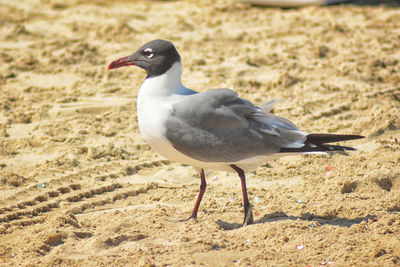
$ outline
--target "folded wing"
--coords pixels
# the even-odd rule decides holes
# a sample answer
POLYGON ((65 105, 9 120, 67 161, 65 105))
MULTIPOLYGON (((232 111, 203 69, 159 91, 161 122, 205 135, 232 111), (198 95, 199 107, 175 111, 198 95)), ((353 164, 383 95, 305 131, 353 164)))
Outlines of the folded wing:
POLYGON ((269 102, 259 108, 248 101, 239 97, 234 91, 227 89, 215 89, 185 97, 182 101, 174 104, 172 113, 165 125, 167 138, 176 149, 187 156, 206 162, 234 162, 255 156, 272 154, 280 152, 282 147, 293 148, 303 147, 307 134, 301 131, 292 123, 288 120, 268 113, 275 102, 269 102))

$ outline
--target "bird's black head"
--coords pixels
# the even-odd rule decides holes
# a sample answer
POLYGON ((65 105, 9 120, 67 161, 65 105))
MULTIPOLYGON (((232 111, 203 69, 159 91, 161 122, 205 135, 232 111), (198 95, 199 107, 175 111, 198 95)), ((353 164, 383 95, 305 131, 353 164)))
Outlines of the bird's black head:
POLYGON ((175 47, 171 42, 164 40, 157 39, 149 42, 145 44, 130 56, 124 57, 114 61, 109 65, 108 69, 118 68, 120 67, 134 65, 142 68, 147 71, 147 78, 161 75, 168 71, 175 62, 180 62, 180 57, 175 47))

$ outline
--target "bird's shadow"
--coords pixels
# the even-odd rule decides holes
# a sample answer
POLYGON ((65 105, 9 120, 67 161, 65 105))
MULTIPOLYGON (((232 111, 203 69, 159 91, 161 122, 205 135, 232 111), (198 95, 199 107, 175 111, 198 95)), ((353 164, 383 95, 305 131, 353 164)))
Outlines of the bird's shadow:
POLYGON ((344 3, 343 4, 357 5, 360 6, 376 6, 381 5, 391 7, 399 7, 400 5, 400 1, 398 0, 351 0, 344 3))
MULTIPOLYGON (((328 3, 327 6, 346 5, 365 6, 379 6, 396 7, 400 7, 400 0, 348 0, 340 3, 336 3, 334 0, 332 3, 328 3)), ((253 6, 262 8, 266 7, 262 5, 253 4, 253 6)), ((289 7, 290 8, 281 8, 284 9, 294 9, 289 7)), ((295 7, 293 8, 297 8, 299 7, 295 7)))
MULTIPOLYGON (((288 215, 283 212, 273 212, 265 215, 261 218, 255 221, 254 220, 254 224, 260 224, 270 222, 289 220, 295 221, 296 220, 309 221, 318 222, 320 226, 326 224, 330 225, 344 227, 350 227, 355 224, 358 224, 364 221, 372 220, 377 217, 374 215, 368 215, 364 217, 358 217, 353 219, 325 217, 317 216, 313 214, 309 213, 305 213, 301 216, 296 216, 288 215)), ((236 223, 231 223, 219 220, 215 223, 225 230, 232 230, 240 228, 242 224, 236 223)))

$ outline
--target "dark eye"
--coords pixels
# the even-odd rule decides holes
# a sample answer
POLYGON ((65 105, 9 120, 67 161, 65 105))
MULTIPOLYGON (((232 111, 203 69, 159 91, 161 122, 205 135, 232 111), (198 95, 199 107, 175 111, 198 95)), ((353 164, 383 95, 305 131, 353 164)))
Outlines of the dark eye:
POLYGON ((150 59, 153 58, 154 54, 152 49, 150 48, 146 48, 143 52, 143 53, 146 57, 150 59))

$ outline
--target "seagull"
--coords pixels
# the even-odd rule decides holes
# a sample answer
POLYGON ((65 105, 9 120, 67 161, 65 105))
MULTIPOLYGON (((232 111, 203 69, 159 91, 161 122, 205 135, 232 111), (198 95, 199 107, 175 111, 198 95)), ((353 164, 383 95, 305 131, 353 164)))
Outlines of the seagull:
POLYGON ((108 70, 132 65, 142 68, 147 72, 147 76, 140 88, 137 99, 137 112, 139 127, 142 135, 154 150, 167 159, 192 166, 199 170, 201 180, 199 193, 190 217, 181 221, 196 219, 199 207, 207 186, 204 169, 208 169, 231 172, 236 172, 240 178, 243 197, 244 215, 243 226, 253 223, 252 206, 248 199, 245 172, 253 170, 269 160, 299 153, 323 153, 333 151, 356 150, 351 147, 333 145, 329 143, 363 138, 363 136, 355 135, 320 134, 309 134, 298 129, 295 124, 285 118, 277 116, 270 112, 277 100, 273 100, 257 107, 249 101, 238 96, 235 91, 228 89, 213 89, 201 92, 197 92, 183 86, 181 81, 182 65, 180 56, 174 45, 169 41, 158 39, 146 43, 131 55, 115 60, 108 66, 108 70))

